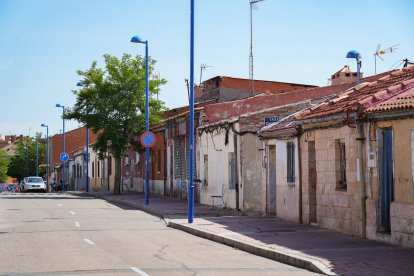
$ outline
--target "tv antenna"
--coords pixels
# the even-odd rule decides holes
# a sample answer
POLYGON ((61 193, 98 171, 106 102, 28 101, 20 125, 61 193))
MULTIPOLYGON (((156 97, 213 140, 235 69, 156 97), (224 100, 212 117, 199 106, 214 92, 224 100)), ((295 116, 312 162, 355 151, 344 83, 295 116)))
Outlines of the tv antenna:
POLYGON ((210 67, 214 67, 212 66, 207 66, 207 65, 202 63, 200 67, 200 86, 202 83, 202 77, 203 69, 205 72, 206 68, 210 67))
POLYGON ((249 65, 249 76, 251 84, 251 95, 255 94, 254 93, 254 89, 253 72, 253 44, 252 42, 253 30, 252 24, 253 26, 252 19, 252 8, 257 9, 256 4, 255 6, 256 3, 264 1, 265 0, 249 0, 250 6, 250 46, 249 65))
POLYGON ((374 52, 375 66, 375 74, 377 73, 376 66, 376 61, 377 57, 384 61, 384 59, 379 55, 383 55, 383 54, 395 52, 398 48, 397 47, 401 44, 397 44, 387 48, 381 50, 381 44, 378 44, 377 47, 375 54, 374 52))

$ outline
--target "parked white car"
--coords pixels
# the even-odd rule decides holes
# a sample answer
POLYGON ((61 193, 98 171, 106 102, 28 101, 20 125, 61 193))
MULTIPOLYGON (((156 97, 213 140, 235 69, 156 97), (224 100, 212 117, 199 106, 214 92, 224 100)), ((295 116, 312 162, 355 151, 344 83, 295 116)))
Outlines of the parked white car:
POLYGON ((22 182, 21 185, 22 192, 33 191, 39 191, 46 192, 46 185, 41 177, 33 176, 28 176, 30 177, 25 177, 22 182))

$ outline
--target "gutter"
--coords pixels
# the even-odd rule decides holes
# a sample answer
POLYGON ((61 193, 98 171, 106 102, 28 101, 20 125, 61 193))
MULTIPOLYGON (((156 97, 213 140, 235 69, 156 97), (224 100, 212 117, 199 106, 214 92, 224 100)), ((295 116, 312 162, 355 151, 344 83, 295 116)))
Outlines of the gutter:
POLYGON ((363 156, 363 147, 365 139, 366 139, 364 133, 363 125, 358 115, 355 117, 356 125, 357 137, 356 137, 358 148, 358 161, 359 159, 358 165, 360 184, 360 194, 361 206, 360 210, 362 234, 362 238, 366 239, 366 224, 367 220, 366 215, 366 201, 367 197, 366 192, 366 184, 364 167, 363 156))

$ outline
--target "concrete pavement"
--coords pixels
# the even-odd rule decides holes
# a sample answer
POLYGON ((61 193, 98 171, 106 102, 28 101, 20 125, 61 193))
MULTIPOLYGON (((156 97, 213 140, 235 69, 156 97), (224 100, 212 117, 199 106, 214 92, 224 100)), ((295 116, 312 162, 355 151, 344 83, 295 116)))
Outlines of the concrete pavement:
POLYGON ((150 197, 150 204, 146 207, 143 194, 130 194, 114 195, 110 193, 88 193, 111 202, 127 205, 164 218, 169 226, 208 239, 225 244, 244 251, 326 275, 413 275, 414 267, 414 249, 405 248, 374 241, 361 239, 318 227, 284 221, 273 217, 251 216, 244 216, 239 212, 197 204, 195 206, 195 218, 192 224, 187 223, 187 201, 168 197, 150 197))

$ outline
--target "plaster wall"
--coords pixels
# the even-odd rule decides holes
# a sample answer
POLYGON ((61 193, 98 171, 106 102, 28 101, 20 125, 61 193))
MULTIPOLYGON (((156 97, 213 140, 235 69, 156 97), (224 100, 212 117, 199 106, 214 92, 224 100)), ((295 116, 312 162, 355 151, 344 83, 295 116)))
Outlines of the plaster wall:
POLYGON ((292 221, 299 222, 299 181, 298 174, 299 170, 298 163, 298 157, 297 153, 298 147, 296 138, 290 140, 276 140, 276 209, 276 213, 277 217, 283 219, 292 221), (287 141, 294 142, 295 146, 295 182, 287 182, 287 141))
POLYGON ((225 143, 226 131, 220 128, 211 132, 203 132, 200 137, 200 138, 199 171, 201 183, 198 187, 200 194, 200 203, 210 205, 216 205, 234 209, 236 206, 236 189, 230 189, 229 180, 229 172, 228 159, 229 153, 234 153, 233 133, 231 130, 227 133, 229 138, 227 145, 225 143))
POLYGON ((366 142, 366 146, 367 150, 375 153, 374 167, 368 169, 368 182, 367 219, 367 237, 371 239, 384 241, 403 246, 410 247, 414 247, 414 180, 413 176, 414 170, 414 140, 413 135, 414 123, 414 119, 405 119, 403 120, 396 120, 373 122, 365 125, 365 127, 368 138, 366 142), (379 200, 380 196, 379 171, 381 166, 379 157, 381 149, 378 141, 381 134, 381 129, 391 128, 393 132, 394 185, 394 199, 391 203, 391 208, 390 212, 391 218, 391 233, 385 233, 378 231, 379 227, 379 200))
POLYGON ((241 150, 240 154, 241 166, 241 180, 242 200, 242 210, 246 212, 257 212, 266 213, 266 188, 262 180, 262 169, 264 165, 263 162, 264 147, 262 142, 256 134, 249 133, 241 136, 241 144, 240 146, 241 150))

